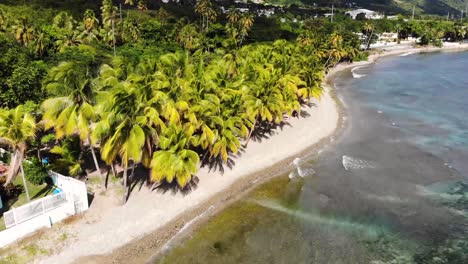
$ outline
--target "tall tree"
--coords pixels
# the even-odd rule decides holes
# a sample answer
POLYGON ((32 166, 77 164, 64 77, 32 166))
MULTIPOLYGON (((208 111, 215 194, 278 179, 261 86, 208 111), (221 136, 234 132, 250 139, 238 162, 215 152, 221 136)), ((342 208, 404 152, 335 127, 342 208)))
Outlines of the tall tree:
POLYGON ((91 139, 91 123, 96 121, 97 116, 93 108, 94 100, 94 92, 91 83, 92 76, 86 66, 73 62, 63 62, 58 66, 53 68, 50 72, 44 83, 45 87, 50 94, 57 96, 49 99, 43 102, 42 107, 44 111, 43 119, 45 124, 45 128, 48 129, 53 127, 55 131, 57 139, 76 134, 78 134, 82 142, 88 142, 91 152, 96 170, 102 181, 104 182, 93 146, 91 139))
POLYGON ((12 27, 12 32, 14 35, 17 42, 27 47, 30 43, 34 41, 35 35, 35 30, 25 17, 22 17, 17 20, 16 20, 14 25, 12 27))
POLYGON ((8 145, 13 152, 5 185, 11 183, 17 175, 19 170, 21 170, 24 186, 27 196, 28 202, 30 199, 24 172, 23 165, 27 147, 27 142, 35 137, 38 126, 32 116, 24 110, 22 105, 10 110, 0 109, 0 143, 8 145))

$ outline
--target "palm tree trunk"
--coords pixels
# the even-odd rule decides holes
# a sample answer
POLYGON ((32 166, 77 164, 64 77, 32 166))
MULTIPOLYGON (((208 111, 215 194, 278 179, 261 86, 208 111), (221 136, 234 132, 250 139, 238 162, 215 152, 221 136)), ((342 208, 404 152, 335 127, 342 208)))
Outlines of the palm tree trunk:
POLYGON ((38 147, 37 150, 37 156, 38 160, 40 163, 41 164, 42 164, 41 153, 40 147, 38 147))
POLYGON ((251 138, 252 134, 254 130, 258 120, 258 115, 255 119, 255 121, 253 125, 251 130, 250 130, 247 140, 244 145, 246 148, 251 138))
POLYGON ((367 45, 366 46, 366 50, 368 50, 370 46, 371 42, 370 44, 373 33, 373 30, 372 30, 368 39, 367 45))
POLYGON ((111 170, 114 176, 118 176, 117 175, 114 165, 114 162, 112 162, 110 166, 111 168, 111 170))
POLYGON ((22 163, 20 165, 20 169, 22 174, 22 178, 24 187, 26 193, 27 201, 30 202, 30 198, 29 191, 27 185, 26 178, 25 180, 25 175, 22 163))
POLYGON ((90 148, 94 163, 95 167, 97 171, 102 184, 105 185, 100 169, 99 164, 97 160, 96 155, 95 153, 92 145, 90 136, 88 134, 88 141, 90 145, 90 148))
POLYGON ((20 150, 18 149, 17 148, 14 152, 13 157, 12 157, 10 162, 9 169, 7 176, 7 179, 4 185, 5 186, 6 186, 13 181, 16 177, 16 176, 20 169, 20 162, 22 159, 22 154, 20 150))
POLYGON ((127 200, 128 195, 127 180, 128 175, 127 174, 127 170, 128 168, 126 164, 124 167, 123 177, 124 183, 124 190, 125 188, 123 199, 123 204, 125 204, 127 200))

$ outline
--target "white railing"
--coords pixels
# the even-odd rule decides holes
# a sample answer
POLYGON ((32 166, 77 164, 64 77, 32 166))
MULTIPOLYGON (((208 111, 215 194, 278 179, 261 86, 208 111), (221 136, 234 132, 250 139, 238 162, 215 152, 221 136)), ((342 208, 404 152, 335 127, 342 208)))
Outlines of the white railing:
POLYGON ((82 213, 88 209, 88 201, 86 184, 78 180, 50 171, 48 175, 52 178, 55 187, 63 191, 52 196, 48 196, 31 202, 25 205, 13 209, 3 214, 5 223, 7 229, 0 232, 0 248, 8 245, 44 227, 50 227, 54 224, 66 218, 79 213, 82 213))
POLYGON ((3 216, 4 218, 6 228, 8 228, 36 217, 59 207, 67 202, 67 197, 66 193, 62 192, 52 196, 48 196, 34 201, 22 206, 13 209, 7 212, 5 212, 3 216))

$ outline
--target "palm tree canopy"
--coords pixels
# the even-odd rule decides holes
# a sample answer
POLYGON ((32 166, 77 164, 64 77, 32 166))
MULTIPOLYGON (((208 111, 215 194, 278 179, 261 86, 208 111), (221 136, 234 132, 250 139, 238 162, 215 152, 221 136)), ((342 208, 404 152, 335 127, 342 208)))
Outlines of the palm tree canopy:
POLYGON ((0 139, 1 143, 8 145, 14 149, 19 148, 20 145, 25 143, 36 136, 37 125, 34 119, 31 114, 26 112, 22 105, 10 110, 0 109, 0 139))

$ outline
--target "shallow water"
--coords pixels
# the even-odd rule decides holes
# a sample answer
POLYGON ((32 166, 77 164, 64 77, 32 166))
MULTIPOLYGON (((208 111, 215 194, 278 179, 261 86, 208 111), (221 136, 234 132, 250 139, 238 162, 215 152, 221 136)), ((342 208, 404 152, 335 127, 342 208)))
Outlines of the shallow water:
POLYGON ((289 180, 287 175, 262 185, 244 199, 234 204, 212 219, 179 245, 160 258, 156 263, 369 263, 374 260, 389 263, 435 263, 433 250, 442 248, 453 240, 465 242, 457 245, 463 256, 436 263, 455 263, 468 254, 468 187, 462 183, 468 176, 468 75, 466 69, 468 53, 436 53, 381 59, 377 64, 341 74, 334 80, 338 93, 344 98, 349 115, 348 125, 340 141, 320 154, 319 158, 313 161, 303 161, 289 176, 304 176, 289 180))

